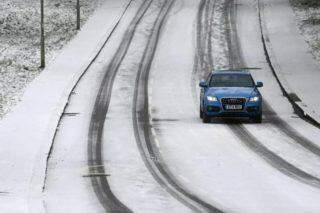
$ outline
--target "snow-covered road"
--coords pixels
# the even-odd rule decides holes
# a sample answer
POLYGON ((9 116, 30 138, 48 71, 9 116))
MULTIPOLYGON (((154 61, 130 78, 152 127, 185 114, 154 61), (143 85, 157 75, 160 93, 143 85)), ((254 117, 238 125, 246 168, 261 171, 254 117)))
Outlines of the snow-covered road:
MULTIPOLYGON (((71 212, 246 212, 320 212, 320 132, 318 128, 296 115, 291 104, 284 95, 274 74, 262 34, 261 17, 257 0, 228 0, 224 1, 202 0, 133 0, 96 58, 72 90, 54 136, 48 158, 42 194, 35 197, 23 197, 29 193, 21 193, 21 203, 27 198, 28 208, 22 207, 19 212, 71 212), (255 80, 262 80, 266 84, 261 90, 264 100, 264 115, 262 124, 254 124, 244 119, 217 119, 209 124, 203 124, 199 116, 199 96, 198 82, 214 68, 258 67, 262 69, 250 71, 255 80)), ((0 194, 2 201, 6 202, 6 194, 0 194)), ((26 181, 19 187, 21 192, 26 185, 26 181)), ((11 208, 4 205, 6 212, 11 208)))
MULTIPOLYGON (((173 32, 167 34, 171 36, 164 40, 154 61, 152 93, 150 101, 152 116, 154 120, 153 125, 156 131, 162 156, 178 179, 193 192, 207 201, 221 207, 222 210, 229 212, 300 212, 307 211, 316 212, 320 207, 316 204, 319 197, 318 181, 319 155, 296 143, 312 143, 303 137, 298 138, 294 136, 299 134, 292 127, 312 132, 315 139, 319 133, 317 129, 294 116, 292 108, 280 91, 279 87, 268 66, 263 50, 259 25, 257 5, 255 1, 242 1, 238 9, 238 16, 233 19, 231 14, 230 21, 237 21, 237 29, 233 29, 229 36, 231 45, 244 48, 239 54, 229 58, 234 59, 230 63, 246 60, 247 66, 252 67, 261 66, 263 70, 253 71, 255 79, 265 81, 267 86, 262 91, 265 98, 276 111, 272 113, 265 112, 264 124, 260 125, 250 124, 243 120, 241 125, 231 120, 222 120, 210 125, 203 125, 198 118, 198 102, 194 102, 192 92, 192 68, 192 60, 193 54, 188 53, 188 49, 193 48, 185 45, 185 41, 180 41, 181 34, 175 38, 173 32), (236 30, 238 30, 240 39, 240 45, 232 43, 237 41, 236 30), (281 123, 276 113, 281 114, 281 123), (315 186, 314 188, 307 185, 305 183, 315 186), (180 43, 179 48, 174 48, 180 43)), ((205 59, 211 50, 204 50, 205 59)), ((214 38, 212 42, 219 43, 220 38, 214 38)), ((220 58, 213 58, 213 64, 216 60, 221 63, 220 58)), ((218 64, 223 68, 229 64, 218 64)), ((243 63, 234 65, 243 67, 243 63)), ((187 34, 182 32, 185 38, 187 34)), ((313 146, 312 151, 316 151, 313 146)), ((229 49, 234 50, 233 46, 229 49)), ((217 29, 213 26, 213 30, 217 29)))
POLYGON ((125 32, 140 6, 141 1, 136 1, 131 4, 114 33, 110 40, 103 49, 96 61, 89 69, 85 75, 81 79, 74 90, 67 107, 61 120, 59 126, 59 130, 53 142, 52 152, 48 162, 48 170, 44 189, 46 212, 102 212, 103 208, 96 196, 90 180, 90 167, 88 163, 87 150, 89 126, 91 117, 91 113, 93 109, 96 97, 106 69, 121 42, 121 38, 125 32))

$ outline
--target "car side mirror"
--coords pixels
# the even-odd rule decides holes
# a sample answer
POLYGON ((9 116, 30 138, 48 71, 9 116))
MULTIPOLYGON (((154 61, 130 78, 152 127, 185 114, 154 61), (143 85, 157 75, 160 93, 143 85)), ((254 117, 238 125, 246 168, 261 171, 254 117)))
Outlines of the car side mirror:
POLYGON ((200 87, 205 88, 207 87, 207 85, 205 81, 201 81, 199 84, 200 87))
POLYGON ((263 87, 263 83, 259 81, 258 81, 256 85, 256 87, 263 87))

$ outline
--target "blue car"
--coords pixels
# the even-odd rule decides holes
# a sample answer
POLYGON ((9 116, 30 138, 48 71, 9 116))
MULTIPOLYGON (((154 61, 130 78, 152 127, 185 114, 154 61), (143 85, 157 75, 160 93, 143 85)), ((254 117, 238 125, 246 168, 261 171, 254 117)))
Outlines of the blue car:
POLYGON ((201 87, 200 100, 200 116, 205 124, 215 117, 250 117, 255 123, 262 123, 262 97, 257 88, 263 86, 262 82, 255 83, 249 71, 245 70, 221 70, 219 71, 213 71, 208 77, 206 81, 201 81, 199 85, 201 87))

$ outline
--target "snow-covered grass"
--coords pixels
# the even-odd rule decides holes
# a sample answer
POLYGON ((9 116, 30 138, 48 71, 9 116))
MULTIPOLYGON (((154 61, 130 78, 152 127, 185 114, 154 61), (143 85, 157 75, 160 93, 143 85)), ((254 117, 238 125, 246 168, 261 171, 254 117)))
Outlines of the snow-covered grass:
MULTIPOLYGON (((39 67, 39 60, 40 54, 39 50, 40 14, 40 0, 1 0, 0 3, 0 119, 4 115, 9 112, 11 107, 16 104, 23 93, 25 87, 30 82, 42 71, 39 67)), ((76 0, 51 0, 45 2, 45 22, 46 44, 46 59, 47 65, 52 61, 62 47, 70 41, 77 32, 76 27, 76 9, 75 11, 76 0)), ((81 0, 81 24, 83 24, 94 10, 103 0, 93 0, 87 1, 81 0)))
POLYGON ((297 24, 299 28, 301 33, 304 37, 307 42, 310 46, 315 57, 320 64, 320 1, 318 0, 292 0, 290 1, 296 15, 297 24))

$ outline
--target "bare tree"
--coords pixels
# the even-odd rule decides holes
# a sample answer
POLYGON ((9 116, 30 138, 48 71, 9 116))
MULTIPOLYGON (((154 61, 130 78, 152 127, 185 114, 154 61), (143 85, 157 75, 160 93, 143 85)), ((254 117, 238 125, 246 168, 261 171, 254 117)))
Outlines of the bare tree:
POLYGON ((40 20, 41 18, 40 24, 40 26, 41 24, 40 29, 41 27, 40 32, 41 30, 40 35, 41 33, 40 37, 41 49, 40 47, 41 51, 40 49, 41 64, 40 67, 43 68, 45 67, 45 46, 44 29, 44 0, 40 0, 41 14, 40 20))

